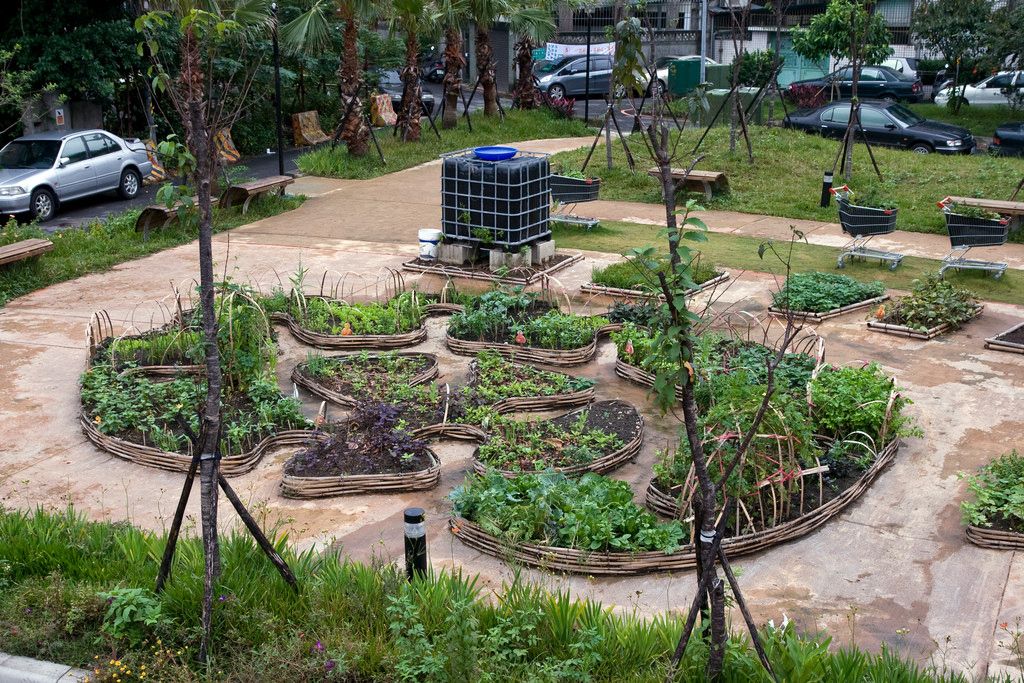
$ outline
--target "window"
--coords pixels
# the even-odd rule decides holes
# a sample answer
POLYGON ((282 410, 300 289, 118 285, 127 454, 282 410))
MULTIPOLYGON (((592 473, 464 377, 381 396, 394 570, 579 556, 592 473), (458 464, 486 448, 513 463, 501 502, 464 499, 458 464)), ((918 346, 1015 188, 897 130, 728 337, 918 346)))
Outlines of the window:
POLYGON ((68 158, 70 163, 74 163, 86 160, 89 156, 84 140, 82 136, 77 136, 66 141, 64 148, 63 156, 68 158))
POLYGON ((93 158, 120 151, 119 145, 113 140, 107 136, 100 133, 95 133, 84 136, 85 141, 90 153, 90 157, 93 158))
POLYGON ((611 59, 608 57, 597 57, 591 59, 591 71, 608 71, 612 69, 611 59))
POLYGON ((582 73, 586 71, 586 59, 578 59, 568 64, 562 72, 566 74, 582 73))
POLYGON ((842 81, 852 81, 852 68, 846 67, 835 72, 834 79, 842 81))
POLYGON ((861 79, 867 81, 884 81, 886 80, 883 74, 879 69, 871 68, 866 68, 862 70, 861 79))
POLYGON ((832 110, 832 115, 829 120, 835 123, 845 124, 849 121, 850 113, 850 104, 836 106, 832 110))
POLYGON ((993 77, 985 84, 985 88, 992 89, 998 89, 1010 87, 1012 76, 1011 74, 1001 74, 993 77))
POLYGON ((881 111, 875 108, 863 107, 860 110, 860 117, 861 125, 867 128, 874 128, 876 129, 883 128, 891 123, 887 116, 881 111))

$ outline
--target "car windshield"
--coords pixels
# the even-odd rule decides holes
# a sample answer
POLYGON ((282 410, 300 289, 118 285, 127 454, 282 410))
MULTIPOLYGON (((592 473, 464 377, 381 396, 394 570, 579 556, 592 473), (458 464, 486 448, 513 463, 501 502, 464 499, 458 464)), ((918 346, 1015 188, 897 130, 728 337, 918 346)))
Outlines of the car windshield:
POLYGON ((912 111, 901 105, 896 104, 886 108, 889 114, 898 121, 908 126, 918 125, 926 121, 926 119, 912 111))
POLYGON ((53 166, 60 147, 60 141, 54 140, 14 140, 0 151, 0 169, 47 169, 53 166))
POLYGON ((567 60, 562 60, 545 60, 537 67, 536 71, 539 73, 551 73, 567 60))
POLYGON ((402 85, 400 74, 397 70, 386 70, 380 72, 380 83, 383 85, 402 85))

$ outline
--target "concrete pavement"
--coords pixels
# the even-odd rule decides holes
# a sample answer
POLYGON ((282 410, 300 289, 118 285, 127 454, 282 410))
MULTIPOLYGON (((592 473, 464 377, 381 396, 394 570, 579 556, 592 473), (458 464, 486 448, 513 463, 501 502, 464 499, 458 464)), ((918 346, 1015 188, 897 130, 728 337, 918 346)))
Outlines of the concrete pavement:
MULTIPOLYGON (((855 642, 875 650, 881 642, 921 661, 942 656, 949 665, 977 674, 1012 671, 1012 656, 998 636, 998 624, 1024 617, 1024 555, 982 549, 966 543, 957 508, 966 491, 956 472, 972 469, 1021 444, 1024 422, 1019 401, 1024 384, 1024 357, 984 350, 982 340, 1024 319, 1024 306, 988 304, 982 316, 962 330, 927 343, 868 332, 859 314, 829 320, 815 329, 826 340, 828 360, 838 363, 875 359, 896 376, 926 437, 908 440, 894 464, 847 512, 800 540, 736 561, 746 595, 759 623, 786 615, 805 631, 827 630, 837 643, 855 642)), ((127 520, 150 529, 162 530, 171 518, 182 476, 141 467, 97 451, 78 431, 78 378, 85 362, 85 327, 93 310, 106 309, 121 327, 144 329, 164 321, 171 283, 186 284, 198 273, 194 243, 27 295, 0 310, 0 503, 18 508, 72 504, 94 519, 127 520)), ((397 267, 416 252, 415 229, 438 224, 437 167, 429 165, 364 182, 302 178, 297 189, 312 197, 301 208, 218 236, 214 247, 218 271, 268 288, 282 281, 301 264, 315 290, 324 271, 346 280, 348 288, 371 290, 381 269, 397 267)), ((481 587, 499 589, 513 571, 500 561, 468 549, 446 533, 447 493, 460 483, 471 462, 473 446, 444 440, 434 447, 443 464, 441 486, 425 493, 296 501, 280 497, 277 486, 289 450, 269 454, 254 471, 233 481, 244 501, 266 504, 270 519, 281 519, 294 542, 305 548, 339 543, 355 559, 402 557, 402 509, 415 504, 427 509, 431 561, 438 567, 459 567, 481 575, 481 587)), ((685 610, 694 587, 691 574, 598 579, 526 571, 530 579, 640 615, 685 610)), ((622 398, 642 408, 647 424, 645 444, 637 460, 613 474, 630 483, 641 501, 659 451, 674 442, 678 423, 654 410, 642 389, 614 375, 614 348, 605 343, 596 360, 571 372, 596 378, 599 398, 622 398)), ((745 272, 720 294, 719 305, 763 315, 775 279, 745 272)), ((443 344, 444 320, 429 321, 427 342, 416 349, 439 355, 443 382, 462 383, 468 372, 468 358, 451 355, 443 344)), ((279 381, 287 392, 291 368, 309 351, 280 329, 279 381)), ((612 254, 586 253, 586 259, 558 277, 572 295, 594 267, 618 258, 612 254)), ((644 219, 644 205, 594 203, 598 207, 644 219)), ((553 151, 581 143, 577 140, 520 143, 523 148, 553 151)), ((734 229, 769 230, 769 223, 736 213, 734 229)), ((606 302, 576 298, 577 311, 598 311, 606 302)), ((228 506, 220 506, 224 524, 236 524, 228 506)), ((731 224, 724 213, 709 220, 723 229, 731 224)), ((413 277, 429 288, 438 282, 413 277)), ((311 413, 319 403, 306 396, 311 413)), ((828 225, 810 232, 828 235, 828 225)), ((197 498, 188 511, 197 514, 197 498)))

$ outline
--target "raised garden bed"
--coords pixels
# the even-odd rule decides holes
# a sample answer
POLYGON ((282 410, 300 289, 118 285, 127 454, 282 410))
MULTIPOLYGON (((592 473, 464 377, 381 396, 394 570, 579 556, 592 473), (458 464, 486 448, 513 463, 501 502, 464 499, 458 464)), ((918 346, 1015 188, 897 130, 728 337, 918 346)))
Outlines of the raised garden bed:
POLYGON ((593 380, 540 369, 524 364, 509 362, 493 351, 485 351, 477 355, 470 367, 470 389, 481 402, 488 403, 497 413, 533 412, 563 409, 588 404, 593 400, 595 392, 593 380))
MULTIPOLYGON (((590 281, 581 286, 581 293, 640 300, 663 300, 663 295, 651 289, 652 283, 657 283, 657 271, 669 269, 669 263, 667 259, 660 260, 658 269, 653 270, 634 259, 627 260, 611 264, 602 268, 595 268, 590 281)), ((723 283, 730 279, 727 271, 717 269, 713 264, 700 261, 698 257, 691 266, 691 276, 696 285, 687 294, 694 295, 723 283)))
POLYGON ((983 309, 970 291, 931 276, 927 280, 917 281, 910 295, 898 299, 890 305, 880 305, 874 316, 875 320, 869 320, 867 326, 873 331, 924 340, 929 340, 955 329, 980 315, 983 309))
POLYGON ((534 423, 500 422, 489 426, 490 437, 474 452, 474 469, 481 474, 493 468, 507 478, 549 470, 569 475, 577 475, 586 472, 607 473, 637 456, 643 443, 643 419, 633 406, 621 401, 600 401, 549 421, 534 423))
POLYGON ((583 202, 598 200, 601 182, 600 178, 579 177, 555 174, 551 174, 549 178, 549 187, 552 200, 569 204, 583 202))
POLYGON ((402 269, 411 272, 431 274, 449 278, 460 278, 491 282, 499 284, 526 286, 534 284, 584 259, 581 253, 556 252, 541 268, 532 267, 503 270, 499 272, 491 271, 488 263, 484 263, 461 265, 443 264, 433 260, 427 261, 416 258, 402 264, 402 269))
POLYGON ((994 337, 985 339, 985 347, 991 349, 1013 353, 1024 354, 1024 323, 1019 323, 1008 330, 994 337))
POLYGON ((106 311, 97 311, 92 316, 87 330, 88 362, 91 366, 103 364, 110 365, 119 372, 144 374, 155 377, 171 377, 183 374, 197 374, 206 371, 203 362, 205 356, 200 336, 200 330, 189 326, 178 320, 140 334, 115 336, 111 319, 106 311))
POLYGON ((976 473, 961 475, 967 482, 967 487, 973 498, 960 504, 966 526, 966 535, 971 542, 981 547, 1000 550, 1024 550, 1024 456, 1015 450, 1004 454, 980 468, 976 473))
POLYGON ((791 275, 781 290, 773 294, 773 304, 769 309, 770 314, 779 317, 790 317, 803 322, 817 323, 848 313, 874 307, 887 299, 882 282, 862 283, 847 276, 831 273, 813 272, 791 275))
POLYGON ((969 525, 966 529, 966 535, 970 542, 980 547, 998 550, 1024 550, 1024 534, 969 525))
POLYGON ((452 352, 462 355, 475 355, 483 351, 493 351, 507 358, 555 366, 572 366, 589 362, 596 353, 598 339, 610 322, 605 318, 576 316, 562 313, 553 306, 534 295, 520 292, 510 294, 496 289, 479 297, 472 307, 450 318, 445 343, 452 352))
POLYGON ((298 386, 317 396, 342 406, 354 406, 361 400, 378 396, 391 385, 419 386, 438 377, 438 360, 433 354, 392 352, 383 354, 371 354, 367 353, 329 357, 314 357, 297 365, 292 372, 291 379, 298 386))

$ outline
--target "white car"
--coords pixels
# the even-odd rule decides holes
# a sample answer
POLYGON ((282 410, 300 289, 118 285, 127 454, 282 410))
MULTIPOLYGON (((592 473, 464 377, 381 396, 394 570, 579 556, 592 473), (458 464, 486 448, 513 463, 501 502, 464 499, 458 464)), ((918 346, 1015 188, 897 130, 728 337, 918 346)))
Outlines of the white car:
POLYGON ((915 79, 919 78, 918 69, 918 60, 915 58, 903 58, 891 57, 881 62, 881 66, 886 66, 900 73, 915 79))
MULTIPOLYGON (((681 60, 684 61, 700 61, 700 55, 681 55, 677 56, 665 56, 656 60, 655 65, 657 84, 658 91, 652 88, 651 95, 656 95, 660 92, 664 92, 667 88, 669 67, 672 62, 681 60)), ((719 64, 714 60, 705 56, 705 66, 714 65, 719 64)))
MULTIPOLYGON (((958 96, 961 88, 964 88, 963 96, 967 104, 977 106, 1008 105, 1015 94, 1020 95, 1024 90, 1024 71, 1004 71, 988 77, 973 85, 961 86, 956 87, 958 96)), ((935 96, 935 103, 943 106, 947 104, 951 96, 952 88, 947 86, 935 96)))

